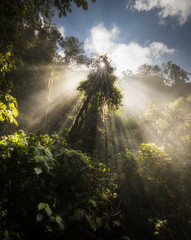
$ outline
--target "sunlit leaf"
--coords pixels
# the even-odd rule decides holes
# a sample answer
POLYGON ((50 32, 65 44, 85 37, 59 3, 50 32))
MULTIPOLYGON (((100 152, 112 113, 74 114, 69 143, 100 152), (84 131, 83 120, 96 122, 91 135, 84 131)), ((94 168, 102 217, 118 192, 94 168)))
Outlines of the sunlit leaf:
POLYGON ((37 167, 35 168, 34 169, 36 174, 38 175, 42 173, 42 169, 38 167, 37 167))
POLYGON ((4 103, 0 102, 0 108, 2 109, 6 109, 6 105, 4 103))
POLYGON ((11 102, 11 103, 8 104, 10 109, 15 108, 15 104, 11 102))
POLYGON ((52 215, 52 211, 49 206, 50 205, 46 204, 45 209, 46 212, 49 217, 52 215))
POLYGON ((0 116, 0 121, 5 121, 5 119, 1 113, 0 116))
POLYGON ((39 211, 45 208, 46 204, 47 203, 39 203, 38 205, 38 209, 39 211))
POLYGON ((18 112, 17 108, 14 107, 12 110, 13 115, 16 117, 18 116, 18 112))
POLYGON ((16 119, 13 118, 13 122, 14 122, 17 127, 18 125, 18 121, 17 123, 16 119))

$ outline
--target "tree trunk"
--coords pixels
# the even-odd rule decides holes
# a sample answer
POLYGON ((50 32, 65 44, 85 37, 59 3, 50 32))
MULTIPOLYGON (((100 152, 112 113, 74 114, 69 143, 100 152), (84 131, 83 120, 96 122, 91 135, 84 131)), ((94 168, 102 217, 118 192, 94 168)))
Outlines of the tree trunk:
POLYGON ((81 116, 82 118, 83 113, 88 107, 88 105, 93 93, 93 91, 90 91, 90 92, 87 97, 77 116, 74 122, 74 123, 71 128, 69 132, 69 138, 70 138, 75 135, 75 132, 76 134, 79 128, 79 123, 81 116))

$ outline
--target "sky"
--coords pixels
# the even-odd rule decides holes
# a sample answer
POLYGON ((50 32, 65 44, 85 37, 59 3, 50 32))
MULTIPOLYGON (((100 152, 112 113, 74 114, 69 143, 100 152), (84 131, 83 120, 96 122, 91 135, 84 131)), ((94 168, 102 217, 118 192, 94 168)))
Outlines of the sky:
POLYGON ((72 5, 72 13, 60 19, 56 17, 53 20, 63 36, 73 36, 84 42, 85 53, 89 55, 92 53, 107 54, 111 60, 116 69, 119 74, 124 71, 129 70, 136 71, 141 64, 156 64, 160 65, 164 62, 171 61, 179 66, 188 72, 191 72, 191 0, 96 0, 95 4, 89 0, 88 10, 87 11, 72 5))

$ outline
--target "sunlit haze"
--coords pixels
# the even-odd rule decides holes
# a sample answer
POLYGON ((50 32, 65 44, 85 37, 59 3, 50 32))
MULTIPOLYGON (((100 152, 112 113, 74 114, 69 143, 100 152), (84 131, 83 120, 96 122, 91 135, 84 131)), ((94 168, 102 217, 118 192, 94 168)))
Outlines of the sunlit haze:
POLYGON ((33 0, 0 0, 0 184, 0 240, 191 240, 191 0, 33 0))

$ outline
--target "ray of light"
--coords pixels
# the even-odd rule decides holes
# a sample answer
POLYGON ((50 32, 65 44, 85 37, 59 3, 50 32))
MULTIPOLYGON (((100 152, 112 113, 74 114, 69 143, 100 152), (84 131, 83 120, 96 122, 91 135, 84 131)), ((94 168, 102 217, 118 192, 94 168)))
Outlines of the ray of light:
POLYGON ((61 72, 60 70, 54 75, 54 80, 51 85, 49 90, 46 86, 45 88, 35 92, 27 97, 27 102, 31 102, 30 109, 25 109, 24 115, 28 125, 28 129, 34 129, 36 126, 43 127, 43 122, 45 117, 46 111, 51 119, 56 118, 55 113, 54 113, 57 108, 62 105, 63 109, 70 105, 73 108, 79 104, 76 89, 80 81, 86 78, 87 72, 83 71, 79 71, 69 70, 63 69, 61 72), (50 115, 53 114, 53 116, 50 115))

